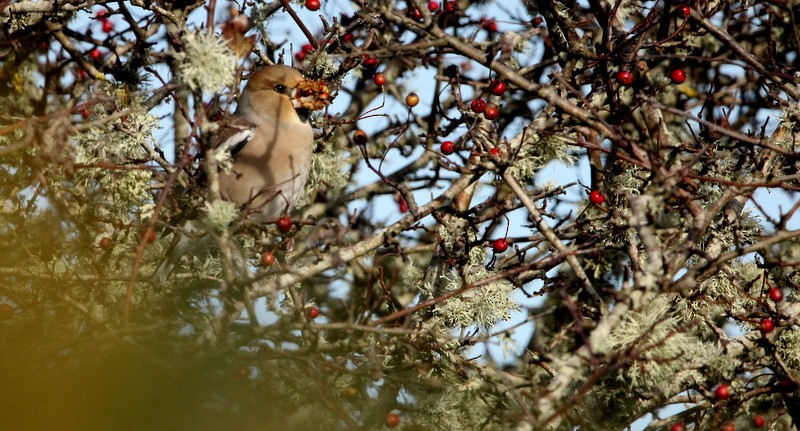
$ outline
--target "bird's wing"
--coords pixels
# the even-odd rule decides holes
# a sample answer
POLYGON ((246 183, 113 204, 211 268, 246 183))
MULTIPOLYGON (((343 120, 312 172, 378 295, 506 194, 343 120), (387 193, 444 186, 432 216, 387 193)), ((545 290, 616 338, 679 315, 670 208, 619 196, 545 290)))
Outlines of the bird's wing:
POLYGON ((220 127, 216 135, 214 148, 223 148, 230 152, 232 158, 235 158, 244 148, 248 144, 255 133, 256 128, 254 124, 243 119, 230 117, 219 123, 220 127))

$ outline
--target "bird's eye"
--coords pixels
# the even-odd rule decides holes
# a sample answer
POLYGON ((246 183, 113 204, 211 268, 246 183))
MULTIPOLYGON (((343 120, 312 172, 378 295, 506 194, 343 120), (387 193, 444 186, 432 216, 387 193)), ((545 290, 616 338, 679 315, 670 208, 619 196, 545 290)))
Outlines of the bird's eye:
POLYGON ((286 92, 287 88, 286 86, 281 84, 278 84, 274 86, 274 90, 278 93, 283 94, 286 92))

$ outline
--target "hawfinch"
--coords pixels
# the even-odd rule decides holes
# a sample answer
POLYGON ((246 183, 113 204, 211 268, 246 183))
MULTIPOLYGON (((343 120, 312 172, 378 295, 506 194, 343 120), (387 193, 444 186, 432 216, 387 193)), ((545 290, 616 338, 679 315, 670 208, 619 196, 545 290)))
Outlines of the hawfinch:
MULTIPOLYGON (((262 68, 250 75, 249 80, 240 96, 233 118, 223 119, 214 144, 215 148, 223 147, 229 150, 233 161, 231 170, 218 174, 220 197, 236 204, 242 211, 243 216, 260 223, 276 218, 290 210, 300 195, 305 185, 311 164, 313 137, 313 131, 309 121, 310 110, 322 108, 313 98, 321 92, 319 82, 305 80, 298 70, 285 65, 273 65, 262 68)), ((190 238, 177 231, 167 257, 151 277, 152 282, 163 282, 173 270, 177 261, 186 253, 191 244, 190 238)), ((181 231, 194 236, 203 232, 202 223, 193 220, 186 223, 181 231)))

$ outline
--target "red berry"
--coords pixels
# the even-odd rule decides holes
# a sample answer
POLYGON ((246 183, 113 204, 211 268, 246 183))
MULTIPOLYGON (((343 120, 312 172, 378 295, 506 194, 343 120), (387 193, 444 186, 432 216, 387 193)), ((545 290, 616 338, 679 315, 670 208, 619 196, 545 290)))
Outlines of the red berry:
POLYGON ((480 26, 488 32, 490 33, 494 33, 498 31, 498 27, 496 22, 494 20, 481 18, 480 26))
POLYGON ((373 77, 373 82, 378 86, 382 86, 384 85, 386 81, 385 77, 383 73, 377 72, 373 77))
POLYGON ((500 238, 493 241, 492 247, 494 252, 497 253, 501 253, 507 250, 509 246, 508 242, 505 238, 500 238))
POLYGON ((686 72, 681 69, 677 69, 672 71, 671 75, 671 79, 672 83, 677 84, 682 84, 686 79, 686 72))
POLYGON ((714 392, 717 399, 722 400, 727 400, 731 395, 730 389, 728 385, 726 384, 722 384, 718 385, 714 392))
POLYGON ((114 23, 107 19, 102 21, 102 31, 106 33, 111 33, 114 29, 114 23))
POLYGON ((691 10, 689 6, 685 5, 681 5, 675 9, 675 14, 682 18, 687 18, 690 16, 691 10))
POLYGON ((490 149, 489 152, 493 157, 500 157, 502 154, 501 150, 499 148, 495 147, 494 147, 490 149))
POLYGON ((402 213, 407 213, 409 210, 409 208, 407 203, 404 199, 399 202, 398 203, 398 210, 402 213))
POLYGON ((773 320, 769 318, 764 318, 760 323, 760 329, 764 334, 772 332, 775 328, 775 325, 773 320))
POLYGON ((366 56, 362 62, 362 65, 366 67, 374 67, 378 64, 378 59, 374 57, 368 56, 366 56))
POLYGON ((386 417, 385 422, 386 426, 390 428, 395 428, 400 425, 401 421, 401 419, 399 415, 395 413, 389 413, 386 417))
POLYGON ((314 51, 314 49, 313 45, 309 44, 304 44, 301 48, 302 52, 306 53, 306 54, 310 53, 314 51))
POLYGON ((88 54, 91 59, 96 61, 101 59, 102 57, 102 52, 97 48, 93 48, 88 54))
POLYGON ((765 420, 763 416, 759 415, 756 415, 752 417, 754 427, 759 428, 763 427, 764 426, 766 421, 765 420))
POLYGON ((471 102, 470 106, 473 112, 478 113, 478 114, 484 112, 486 108, 487 104, 486 103, 483 99, 476 99, 471 102))
POLYGON ((343 36, 342 41, 344 43, 353 43, 355 38, 354 37, 352 33, 348 33, 343 36))
POLYGON ((784 297, 783 293, 781 289, 776 287, 774 287, 769 290, 769 296, 772 301, 777 302, 781 302, 784 297))
POLYGON ((618 82, 622 85, 626 86, 630 86, 633 83, 634 79, 633 75, 631 72, 624 70, 618 72, 616 78, 618 82))
POLYGON ((5 303, 0 303, 0 321, 8 320, 12 318, 13 317, 15 312, 14 308, 10 305, 5 303))
POLYGON ((107 10, 98 10, 95 15, 97 19, 102 20, 106 19, 108 12, 107 10))
POLYGON ((724 424, 721 426, 720 431, 735 431, 735 426, 732 422, 728 422, 724 424))
POLYGON ((275 257, 273 253, 269 251, 266 251, 262 254, 261 259, 261 264, 264 266, 268 267, 272 266, 275 262, 275 257))
POLYGON ((460 7, 459 6, 458 2, 453 0, 449 0, 444 3, 444 9, 446 13, 452 13, 458 11, 460 7))
POLYGON ((592 190, 589 195, 589 200, 591 204, 596 205, 600 205, 605 201, 605 197, 604 196, 600 191, 596 190, 592 190))
POLYGON ((451 141, 444 141, 441 145, 441 152, 446 155, 450 155, 454 153, 455 151, 455 143, 451 141))
POLYGON ((436 1, 429 1, 428 6, 429 11, 432 12, 436 12, 439 8, 440 4, 436 1))
POLYGON ((494 80, 496 81, 492 81, 489 87, 489 91, 494 95, 498 96, 502 96, 505 92, 507 87, 506 83, 502 81, 494 80))
POLYGON ((538 26, 542 24, 543 22, 543 18, 539 16, 535 17, 534 17, 531 22, 533 26, 538 26))
POLYGON ((151 228, 146 228, 142 230, 141 235, 141 240, 147 243, 151 243, 155 241, 156 239, 156 232, 151 228))
POLYGON ((306 8, 310 10, 311 11, 315 11, 319 10, 321 5, 319 0, 306 0, 305 4, 306 8))
POLYGON ((291 230, 292 226, 292 221, 290 217, 285 215, 283 216, 282 216, 276 221, 276 225, 279 231, 283 233, 287 233, 291 230))
POLYGON ((483 113, 485 118, 488 120, 494 120, 498 118, 499 116, 499 107, 492 103, 488 103, 490 104, 487 104, 483 113))
POLYGON ((99 241, 99 247, 102 249, 106 250, 112 247, 112 240, 108 237, 102 237, 99 241))
POLYGON ((686 431, 686 428, 684 424, 680 423, 673 423, 670 428, 670 431, 686 431))
POLYGON ((423 17, 422 13, 418 8, 414 7, 412 7, 408 12, 410 17, 415 20, 419 21, 423 19, 423 17))
POLYGON ((319 308, 313 305, 310 305, 305 308, 304 312, 307 319, 312 320, 319 316, 319 308))

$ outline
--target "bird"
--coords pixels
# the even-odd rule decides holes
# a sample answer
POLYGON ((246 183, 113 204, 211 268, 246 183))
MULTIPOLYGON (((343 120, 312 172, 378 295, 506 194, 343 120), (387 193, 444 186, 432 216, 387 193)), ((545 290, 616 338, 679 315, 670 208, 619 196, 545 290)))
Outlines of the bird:
MULTIPOLYGON (((312 106, 318 109, 318 105, 310 99, 316 95, 309 88, 300 71, 290 66, 277 64, 263 67, 252 73, 239 98, 237 107, 233 115, 222 120, 211 146, 217 150, 221 148, 229 151, 232 160, 231 169, 217 173, 220 197, 237 205, 243 217, 260 224, 264 224, 290 211, 303 191, 308 177, 312 158, 314 134, 309 119, 312 106)), ((151 277, 151 282, 163 283, 172 272, 180 258, 191 249, 192 237, 203 235, 203 223, 197 220, 189 220, 177 231, 165 258, 151 277)))

